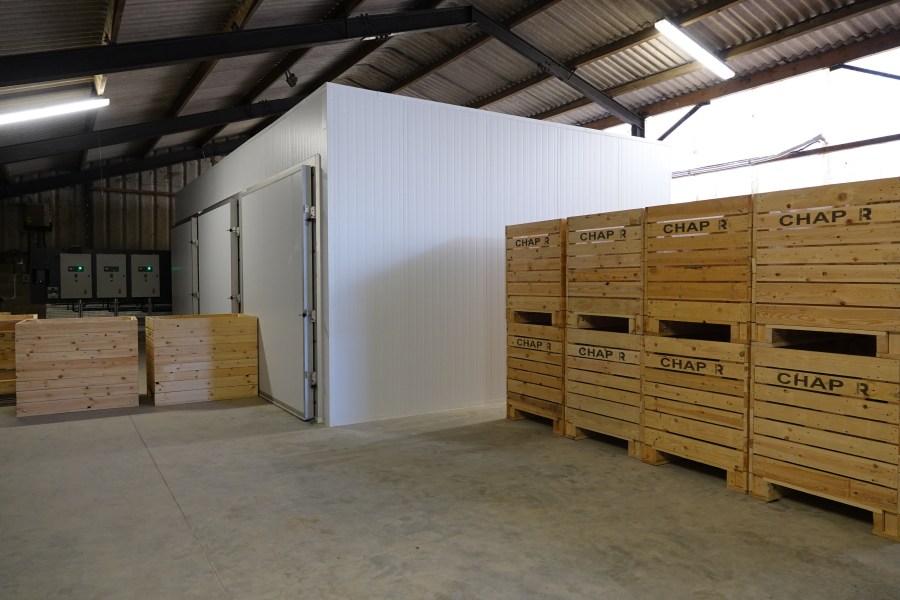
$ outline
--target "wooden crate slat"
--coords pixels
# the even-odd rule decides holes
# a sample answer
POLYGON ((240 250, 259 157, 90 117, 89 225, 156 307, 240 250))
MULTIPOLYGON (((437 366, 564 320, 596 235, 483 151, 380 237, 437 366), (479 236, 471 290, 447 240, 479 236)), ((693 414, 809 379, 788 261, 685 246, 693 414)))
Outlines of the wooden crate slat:
POLYGON ((176 317, 155 317, 147 319, 148 342, 147 349, 147 367, 148 389, 156 405, 164 405, 240 398, 258 395, 258 325, 256 317, 236 314, 216 315, 188 315, 176 317))

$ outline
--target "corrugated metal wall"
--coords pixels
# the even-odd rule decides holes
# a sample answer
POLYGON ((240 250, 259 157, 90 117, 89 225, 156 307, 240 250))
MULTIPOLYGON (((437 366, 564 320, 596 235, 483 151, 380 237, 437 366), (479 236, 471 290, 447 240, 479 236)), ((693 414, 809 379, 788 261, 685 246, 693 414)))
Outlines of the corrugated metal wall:
MULTIPOLYGON (((87 184, 63 188, 19 198, 0 200, 0 254, 24 252, 29 246, 28 235, 24 227, 24 204, 44 204, 49 206, 53 224, 52 230, 45 234, 41 244, 47 247, 67 249, 72 247, 91 248, 102 250, 153 250, 164 251, 170 249, 170 228, 174 218, 174 195, 217 162, 217 158, 208 158, 125 176, 107 178, 87 184)), ((32 244, 37 243, 32 233, 32 244)))
POLYGON ((668 203, 670 192, 669 148, 664 144, 431 102, 337 86, 328 87, 327 262, 326 334, 331 349, 325 364, 331 426, 461 408, 505 399, 505 225, 668 203))

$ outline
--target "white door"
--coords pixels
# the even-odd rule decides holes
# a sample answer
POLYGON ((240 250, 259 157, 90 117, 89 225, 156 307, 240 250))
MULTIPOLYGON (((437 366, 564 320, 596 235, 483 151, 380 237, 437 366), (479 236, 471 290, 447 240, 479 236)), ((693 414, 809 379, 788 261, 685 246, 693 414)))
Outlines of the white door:
POLYGON ((314 195, 312 189, 313 167, 303 166, 300 170, 257 188, 252 188, 242 195, 240 205, 242 302, 243 312, 258 317, 260 333, 259 388, 262 396, 304 419, 315 418, 315 413, 314 290, 314 195))
POLYGON ((198 310, 197 298, 196 241, 196 219, 191 219, 171 229, 171 238, 172 301, 174 314, 197 314, 198 310))
POLYGON ((233 215, 236 210, 236 197, 206 212, 201 213, 198 219, 199 306, 199 314, 218 314, 240 312, 239 291, 233 288, 239 272, 234 260, 235 254, 237 229, 233 221, 233 215))

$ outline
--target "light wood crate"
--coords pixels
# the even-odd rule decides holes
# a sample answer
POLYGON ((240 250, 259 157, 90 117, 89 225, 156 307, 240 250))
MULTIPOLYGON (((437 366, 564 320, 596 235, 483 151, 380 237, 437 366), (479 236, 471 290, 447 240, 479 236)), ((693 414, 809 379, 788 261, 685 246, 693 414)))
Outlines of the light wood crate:
POLYGON ((167 405, 258 396, 258 330, 256 317, 240 314, 218 314, 157 317, 148 317, 145 322, 148 393, 152 396, 155 405, 167 405))
POLYGON ((36 314, 13 314, 6 312, 0 314, 0 394, 14 394, 16 390, 15 383, 15 324, 22 320, 29 320, 38 318, 36 314))
POLYGON ((628 441, 630 455, 639 457, 641 439, 641 320, 643 300, 643 232, 644 210, 640 209, 567 218, 566 268, 567 272, 566 389, 566 436, 580 440, 588 430, 628 441))
MULTIPOLYGON (((754 197, 755 254, 756 258, 755 293, 755 322, 759 324, 859 330, 900 333, 900 182, 898 178, 877 180, 759 194, 754 197)), ((900 337, 894 340, 894 355, 900 357, 900 337)))
POLYGON ((751 320, 752 255, 751 196, 739 196, 728 198, 651 207, 646 210, 645 237, 646 288, 645 299, 645 315, 650 319, 713 323, 743 323, 742 340, 749 341, 748 325, 751 320))
POLYGON ((100 317, 96 318, 27 320, 16 323, 16 370, 17 416, 21 417, 80 411, 137 406, 139 401, 138 378, 138 349, 137 320, 133 317, 100 317))
MULTIPOLYGON (((900 360, 881 356, 862 356, 823 351, 816 340, 827 339, 828 332, 820 331, 813 335, 807 330, 773 330, 766 326, 757 326, 766 341, 754 342, 753 349, 752 424, 750 469, 751 473, 750 493, 759 499, 774 500, 780 496, 782 486, 873 511, 875 534, 900 542, 900 524, 898 500, 898 465, 900 450, 900 360)), ((832 344, 835 350, 852 347, 854 342, 842 342, 838 334, 832 344)), ((877 347, 874 339, 867 347, 877 347)))
POLYGON ((749 418, 749 344, 649 335, 644 335, 643 394, 643 459, 652 465, 666 462, 666 455, 677 456, 726 470, 727 487, 744 493, 747 489, 749 418))
POLYGON ((562 434, 564 430, 565 275, 565 258, 564 249, 565 219, 509 226, 506 231, 507 355, 507 416, 512 419, 522 418, 524 413, 552 419, 554 433, 562 434))

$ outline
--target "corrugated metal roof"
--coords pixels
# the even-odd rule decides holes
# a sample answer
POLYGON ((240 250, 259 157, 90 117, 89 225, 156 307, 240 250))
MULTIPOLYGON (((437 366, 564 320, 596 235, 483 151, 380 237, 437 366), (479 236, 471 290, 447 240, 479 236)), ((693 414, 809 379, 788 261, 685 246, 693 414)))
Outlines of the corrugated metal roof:
MULTIPOLYGON (((717 84, 719 80, 660 37, 650 35, 643 42, 581 65, 577 58, 648 28, 661 17, 695 16, 685 31, 712 49, 725 52, 738 75, 757 72, 875 36, 895 35, 900 28, 900 1, 875 3, 864 0, 746 0, 727 3, 695 0, 473 0, 475 7, 500 22, 528 10, 530 17, 514 24, 514 33, 558 60, 579 62, 578 74, 599 89, 614 93, 618 101, 635 109, 717 84), (848 17, 817 29, 759 46, 758 41, 813 19, 850 13, 848 17), (709 14, 697 17, 709 5, 709 14)), ((542 115, 555 122, 581 124, 604 117, 607 113, 561 81, 541 75, 541 69, 494 39, 486 42, 435 69, 431 66, 465 49, 484 36, 476 25, 393 36, 337 77, 337 82, 410 96, 466 105, 514 87, 519 91, 484 107, 488 110, 524 116, 542 115), (519 85, 537 78, 535 85, 519 85)), ((100 44, 112 0, 42 1, 0 0, 0 55, 100 44)), ((127 0, 119 31, 118 43, 221 32, 239 5, 239 0, 127 0)), ((110 75, 106 90, 112 105, 96 115, 98 129, 155 120, 167 114, 198 65, 185 64, 110 75)), ((436 5, 445 7, 469 4, 468 0, 363 0, 357 3, 334 0, 262 0, 245 27, 260 28, 339 17, 350 6, 350 15, 392 13, 436 5)), ((235 106, 284 55, 284 51, 220 60, 180 113, 186 115, 235 106)), ((351 56, 360 57, 360 40, 311 48, 291 69, 299 81, 292 89, 281 75, 259 98, 270 100, 293 97, 310 89, 351 56)), ((0 145, 64 135, 82 130, 85 118, 80 116, 0 130, 0 145)), ((13 97, 30 97, 57 91, 84 96, 92 89, 88 79, 0 90, 0 108, 13 97)), ((88 160, 130 156, 146 149, 146 139, 88 152, 88 160)), ((204 138, 206 129, 162 137, 156 148, 188 146, 204 138)), ((58 157, 14 164, 14 175, 46 168, 63 169, 58 157)), ((218 138, 251 132, 265 120, 240 122, 219 130, 218 138)))

